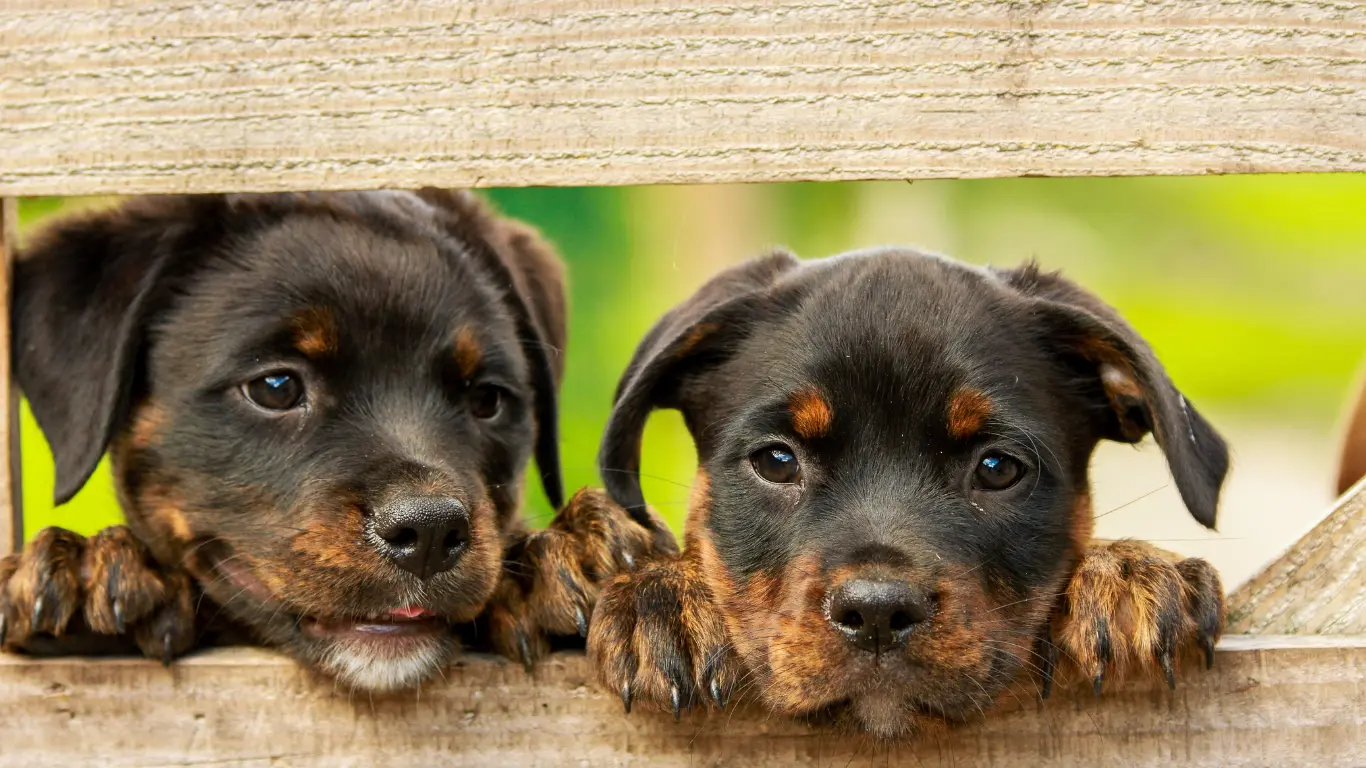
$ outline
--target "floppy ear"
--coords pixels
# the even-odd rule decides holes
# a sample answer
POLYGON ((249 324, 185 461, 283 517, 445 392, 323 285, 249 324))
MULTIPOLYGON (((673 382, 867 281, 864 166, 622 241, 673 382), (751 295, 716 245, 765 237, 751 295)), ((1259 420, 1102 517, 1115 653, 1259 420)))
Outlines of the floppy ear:
POLYGON ((1208 528, 1215 528, 1219 494, 1229 466, 1229 452, 1223 439, 1174 386, 1146 342, 1110 306, 1056 273, 1043 273, 1032 263, 1015 270, 996 271, 1009 284, 1032 299, 1031 312, 1043 325, 1044 341, 1053 347, 1077 376, 1085 395, 1093 400, 1102 437, 1121 442, 1135 443, 1151 432, 1162 449, 1186 507, 1195 519, 1208 528))
POLYGON ((693 385, 699 373, 729 357, 737 343, 765 314, 764 292, 801 263, 790 253, 780 251, 739 264, 713 277, 691 297, 664 315, 640 343, 618 386, 599 455, 599 466, 607 492, 642 525, 655 530, 659 540, 673 541, 668 530, 659 531, 646 510, 639 475, 643 434, 648 416, 655 408, 676 408, 687 416, 703 406, 693 385))
POLYGON ((478 257, 497 282, 507 287, 506 298, 517 319, 522 347, 531 364, 537 431, 535 457, 545 495, 556 510, 563 504, 563 485, 558 436, 558 387, 563 377, 564 351, 567 339, 567 304, 563 264, 551 246, 530 226, 494 215, 487 205, 468 192, 425 188, 416 193, 426 202, 450 214, 442 224, 478 257))
POLYGON ((221 197, 138 198, 116 209, 66 218, 38 235, 36 241, 17 256, 11 317, 14 339, 12 362, 16 377, 53 452, 55 467, 54 502, 62 505, 78 492, 96 467, 112 435, 127 416, 142 344, 155 290, 173 257, 194 247, 189 241, 212 221, 211 209, 222 203, 221 197))

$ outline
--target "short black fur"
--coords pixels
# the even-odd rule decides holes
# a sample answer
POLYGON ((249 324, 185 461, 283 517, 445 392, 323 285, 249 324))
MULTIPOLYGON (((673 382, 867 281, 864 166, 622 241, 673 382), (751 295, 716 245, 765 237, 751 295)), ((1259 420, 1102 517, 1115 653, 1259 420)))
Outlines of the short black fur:
MULTIPOLYGON (((1192 517, 1211 528, 1228 463, 1226 444, 1173 385, 1145 342, 1116 312, 1070 282, 1029 265, 1012 270, 978 268, 914 251, 888 248, 808 262, 779 251, 726 270, 661 319, 639 347, 619 387, 599 458, 608 491, 624 507, 645 509, 639 478, 641 435, 652 408, 679 409, 696 443, 700 467, 682 560, 605 597, 590 646, 608 684, 655 692, 681 685, 689 702, 716 682, 661 672, 656 682, 646 662, 602 644, 624 642, 614 627, 653 627, 639 601, 656 580, 708 592, 731 645, 766 704, 794 715, 844 707, 862 728, 886 736, 904 735, 937 718, 954 722, 986 707, 1028 660, 1069 575, 1091 542, 1089 461, 1100 439, 1135 442, 1154 432, 1192 517), (885 627, 845 604, 885 593, 905 602, 885 627), (775 448, 801 470, 764 476, 754 462, 775 448), (988 470, 1007 479, 997 487, 980 480, 988 470)), ((677 648, 717 635, 712 625, 697 619, 680 637, 655 637, 654 667, 666 667, 677 648)))
MULTIPOLYGON (((425 191, 148 197, 63 220, 37 237, 15 266, 13 369, 56 458, 56 502, 63 503, 81 489, 108 448, 129 527, 161 568, 187 571, 204 593, 202 615, 222 614, 257 637, 365 689, 408 687, 436 670, 456 645, 445 625, 405 645, 413 654, 361 652, 365 624, 405 609, 454 624, 475 619, 501 579, 504 539, 519 532, 522 478, 534 452, 546 495, 557 508, 562 502, 556 403, 566 331, 562 268, 553 252, 529 228, 496 216, 466 192, 425 191), (439 504, 451 527, 435 534, 456 565, 434 575, 407 570, 403 524, 382 522, 417 503, 439 504), (284 371, 306 394, 296 408, 274 411, 250 401, 248 383, 284 371), (474 397, 493 391, 494 409, 474 408, 474 397)), ((163 597, 173 589, 150 574, 145 592, 163 597)))

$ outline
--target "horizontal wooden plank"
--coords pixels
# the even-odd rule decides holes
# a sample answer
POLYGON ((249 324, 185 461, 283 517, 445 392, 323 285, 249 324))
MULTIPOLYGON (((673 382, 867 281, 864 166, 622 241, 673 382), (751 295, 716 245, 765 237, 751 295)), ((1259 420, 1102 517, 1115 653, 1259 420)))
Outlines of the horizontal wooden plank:
POLYGON ((596 690, 582 654, 556 654, 530 677, 518 667, 492 658, 471 657, 449 670, 445 682, 404 697, 385 699, 348 695, 311 678, 285 659, 260 651, 233 649, 195 656, 166 669, 142 660, 0 660, 0 751, 4 766, 150 766, 217 765, 246 766, 582 765, 721 766, 864 765, 973 766, 1222 765, 1361 765, 1366 759, 1366 703, 1359 693, 1366 680, 1366 638, 1234 638, 1222 642, 1214 671, 1184 669, 1176 692, 1153 680, 1112 686, 1098 699, 1083 687, 1063 690, 1044 703, 1028 693, 984 721, 933 743, 888 745, 846 735, 833 735, 743 708, 710 715, 694 714, 676 724, 663 713, 638 711, 626 717, 617 698, 596 690))
POLYGON ((154 0, 6 0, 0 17, 0 195, 398 187, 610 184, 1055 175, 1176 174, 1366 170, 1366 5, 1341 0, 1038 1, 1000 3, 983 0, 789 0, 785 2, 717 0, 465 0, 291 2, 279 0, 167 3, 154 0))

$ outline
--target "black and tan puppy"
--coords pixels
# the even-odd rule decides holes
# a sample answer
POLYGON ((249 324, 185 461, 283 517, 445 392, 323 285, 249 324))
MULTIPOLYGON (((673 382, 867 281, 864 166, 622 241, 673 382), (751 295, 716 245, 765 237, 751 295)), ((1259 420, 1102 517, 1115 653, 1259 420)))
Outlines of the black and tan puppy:
POLYGON ((19 554, 0 560, 0 640, 8 650, 91 653, 135 647, 164 660, 238 629, 360 689, 383 690, 413 686, 436 672, 457 648, 457 625, 482 617, 488 628, 479 634, 502 652, 527 661, 545 650, 546 634, 582 631, 596 586, 646 534, 632 525, 612 527, 613 507, 581 493, 545 533, 525 534, 518 516, 523 477, 533 452, 549 499, 561 504, 555 404, 566 331, 562 265, 533 231, 490 213, 468 193, 419 191, 140 198, 114 209, 64 220, 40 235, 17 262, 13 316, 16 376, 54 453, 58 503, 78 492, 108 447, 127 523, 87 539, 58 528, 45 529, 19 554))
POLYGON ((1366 475, 1366 369, 1362 370, 1360 377, 1359 391, 1351 402, 1342 427, 1342 443, 1335 488, 1338 495, 1344 494, 1366 475))
POLYGON ((680 409, 698 447, 699 468, 681 557, 663 559, 617 579, 601 593, 588 645, 603 682, 627 701, 645 698, 675 712, 697 703, 723 705, 740 689, 779 713, 831 717, 882 737, 914 736, 967 718, 989 707, 1020 673, 1042 668, 1049 683, 1057 656, 1078 663, 1097 688, 1126 664, 1148 665, 1174 683, 1174 663, 1184 651, 1209 661, 1224 618, 1218 577, 1203 560, 1181 560, 1139 542, 1094 543, 1087 465, 1100 439, 1136 443, 1151 431, 1164 451, 1185 504, 1199 522, 1212 527, 1229 456, 1222 440, 1171 383, 1149 348, 1112 309, 1060 277, 1028 266, 1015 270, 984 269, 906 250, 885 249, 805 263, 781 252, 730 268, 661 320, 641 344, 620 385, 601 453, 609 493, 630 511, 644 510, 638 474, 642 429, 652 408, 680 409))

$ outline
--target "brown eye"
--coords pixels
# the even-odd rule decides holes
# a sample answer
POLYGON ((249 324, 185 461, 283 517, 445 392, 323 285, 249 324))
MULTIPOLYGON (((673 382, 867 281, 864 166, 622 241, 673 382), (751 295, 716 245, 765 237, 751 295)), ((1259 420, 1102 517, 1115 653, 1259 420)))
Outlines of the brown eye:
POLYGON ((788 446, 779 444, 760 449, 749 457, 755 472, 763 479, 773 484, 792 484, 798 482, 802 476, 799 462, 788 446))
POLYGON ((1004 490, 1015 485, 1024 476, 1024 467, 1020 461, 1007 455, 999 453, 989 453, 980 460, 975 470, 974 477, 975 485, 980 489, 992 491, 1004 490))
POLYGON ((499 387, 488 385, 475 386, 470 395, 470 405, 471 411, 476 418, 487 420, 495 417, 501 412, 502 398, 502 392, 499 387))
POLYGON ((288 372, 276 372, 258 378, 243 384, 243 391, 248 400, 262 408, 275 411, 285 411, 296 407, 302 402, 304 393, 302 384, 298 376, 288 372))

